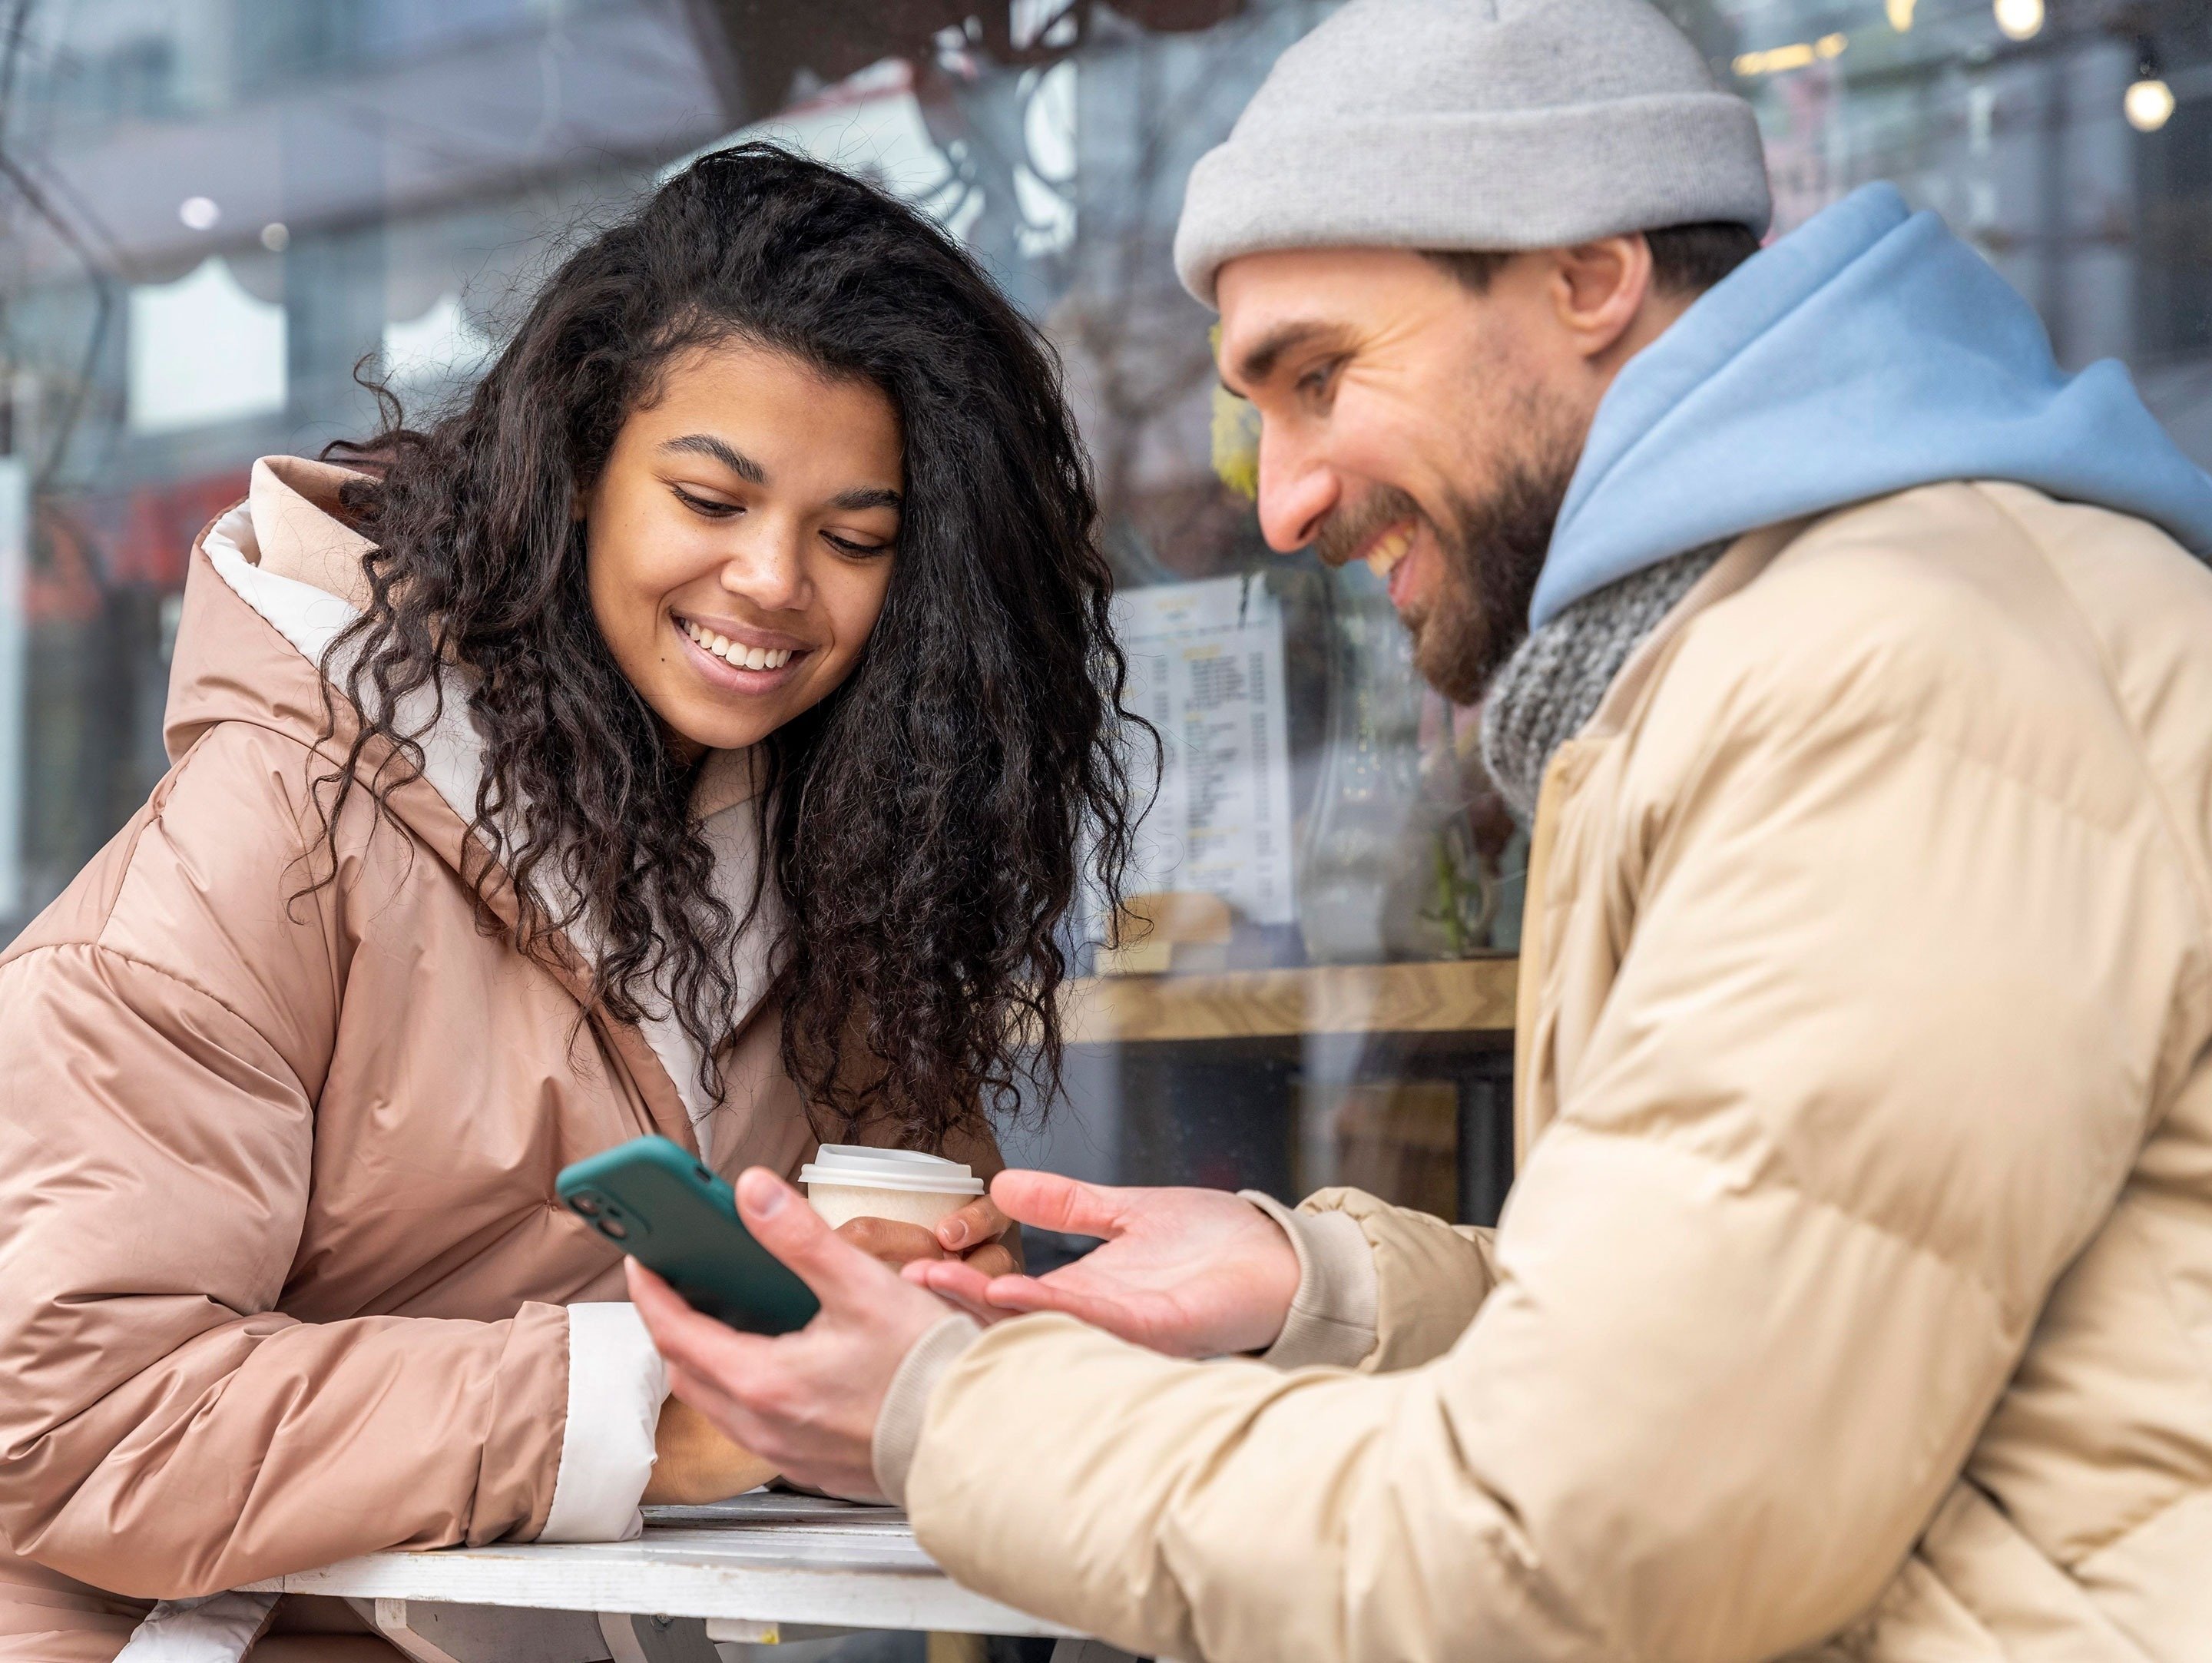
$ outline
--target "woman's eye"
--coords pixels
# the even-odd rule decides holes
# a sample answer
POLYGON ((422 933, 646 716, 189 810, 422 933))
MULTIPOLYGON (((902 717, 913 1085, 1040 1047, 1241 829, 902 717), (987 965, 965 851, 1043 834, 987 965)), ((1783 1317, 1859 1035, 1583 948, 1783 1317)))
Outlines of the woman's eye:
POLYGON ((842 553, 856 557, 882 555, 890 552, 894 545, 890 543, 871 544, 857 542, 825 532, 823 535, 825 541, 842 553))
POLYGON ((680 485, 671 487, 677 498, 691 510, 711 519, 725 519, 744 512, 743 505, 723 502, 697 495, 680 485))

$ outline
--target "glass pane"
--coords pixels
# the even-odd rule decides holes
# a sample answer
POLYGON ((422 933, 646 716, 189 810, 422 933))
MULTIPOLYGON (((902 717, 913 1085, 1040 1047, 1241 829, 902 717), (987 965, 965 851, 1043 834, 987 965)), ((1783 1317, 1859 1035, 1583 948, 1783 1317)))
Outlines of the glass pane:
MULTIPOLYGON (((421 409, 468 385, 562 240, 690 155, 738 134, 772 137, 880 180, 963 237, 1061 351, 1100 484, 1135 708, 1165 745, 1121 946, 1095 907, 1071 924, 1085 976, 1070 994, 1069 1103, 1015 1136, 1017 1154, 1104 1179, 1257 1185, 1286 1195, 1339 1179, 1463 1217, 1491 1213, 1507 1172, 1506 1066, 1526 840, 1481 778, 1471 713, 1427 692, 1371 575, 1267 551, 1254 513, 1251 423, 1215 384, 1206 312, 1179 289, 1169 257, 1185 179, 1285 47, 1333 9, 1308 0, 921 0, 839 9, 795 0, 83 0, 37 8, 5 53, 8 238, 0 277, 7 370, 0 433, 0 937, 52 897, 160 778, 167 653, 191 538, 240 492, 251 459, 362 431, 374 417, 352 370, 367 356, 421 409)), ((2192 454, 2212 457, 2212 27, 2193 0, 2148 0, 2121 13, 2023 0, 1680 0, 1669 9, 1761 118, 1784 231, 1865 180, 1887 177, 1948 219, 2039 306, 2068 365, 2118 356, 2192 454)))

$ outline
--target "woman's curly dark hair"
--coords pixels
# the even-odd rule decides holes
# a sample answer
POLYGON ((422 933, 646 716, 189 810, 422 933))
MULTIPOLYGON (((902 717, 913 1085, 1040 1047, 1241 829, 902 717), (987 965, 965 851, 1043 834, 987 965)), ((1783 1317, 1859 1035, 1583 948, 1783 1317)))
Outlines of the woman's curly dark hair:
POLYGON ((326 660, 363 722, 326 795, 328 821, 356 784, 381 799, 392 771, 416 771, 442 666, 458 671, 485 754, 472 831, 501 855, 525 906, 526 949, 582 921, 600 942, 593 993, 614 1016, 636 1021, 664 998, 702 1053, 704 1086, 733 1029, 732 943, 763 911, 737 918, 712 891, 713 857, 688 809, 692 780, 604 643, 589 603, 578 510, 621 429, 676 354, 735 340, 775 349, 887 394, 903 429, 903 506, 890 588, 859 665, 842 688, 765 740, 761 850, 786 906, 772 958, 783 1010, 783 1058, 825 1132, 875 1118, 922 1146, 1013 1106, 1021 1081, 1057 1090, 1060 1049, 1055 996, 1067 966, 1056 932, 1090 858, 1109 906, 1128 850, 1130 818, 1119 727, 1125 662, 1109 630, 1109 570, 1097 544, 1095 496, 1051 350, 955 242, 868 184, 767 145, 744 144, 704 156, 562 263, 466 405, 416 433, 388 405, 383 434, 332 451, 369 465, 346 502, 376 550, 366 561, 373 601, 326 660))

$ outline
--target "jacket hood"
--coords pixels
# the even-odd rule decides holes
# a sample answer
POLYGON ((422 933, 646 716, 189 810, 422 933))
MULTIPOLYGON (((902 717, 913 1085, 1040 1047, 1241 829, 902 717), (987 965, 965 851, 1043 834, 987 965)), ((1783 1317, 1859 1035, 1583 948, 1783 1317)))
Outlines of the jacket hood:
POLYGON ((1954 479, 2001 479, 2152 521, 2202 558, 2212 551, 2212 480, 2181 453, 2141 402, 2123 365, 2106 360, 2072 377, 2059 370, 2034 309, 1932 212, 1911 213, 1891 185, 1863 187, 1739 267, 1626 366, 1602 400, 1565 503, 1531 606, 1532 628, 1619 578, 1684 551, 1755 529, 1923 484, 1954 479))
POLYGON ((164 730, 165 748, 173 761, 181 757, 206 728, 223 720, 246 720, 312 743, 323 722, 320 677, 305 642, 327 638, 354 613, 354 594, 341 579, 349 548, 353 583, 359 584, 360 558, 369 545, 333 515, 344 470, 281 457, 255 463, 250 496, 221 515, 204 530, 189 563, 182 610, 172 656, 164 730), (262 503, 270 548, 264 557, 252 504, 262 503))
MULTIPOLYGON (((204 531, 188 583, 173 661, 164 738, 173 761, 214 721, 250 720, 312 742, 323 724, 320 665, 331 640, 368 605, 368 588, 362 563, 374 545, 349 524, 339 496, 353 471, 300 458, 272 455, 253 464, 248 497, 216 519, 204 531)), ((426 736, 432 782, 465 820, 471 819, 482 743, 451 701, 448 718, 426 736)), ((749 752, 721 752, 710 754, 693 797, 692 813, 704 822, 751 798, 755 783, 749 752)))
MULTIPOLYGON (((172 667, 164 742, 173 761, 211 724, 237 719, 270 728, 318 747, 325 719, 322 667, 331 643, 368 603, 362 559, 373 545, 343 519, 340 493, 350 471, 298 458, 265 457, 254 464, 248 496, 204 530, 192 562, 172 667)), ((450 672, 434 721, 429 689, 399 710, 401 723, 419 732, 423 781, 435 791, 434 825, 423 821, 422 798, 396 792, 390 806, 447 863, 460 867, 483 774, 484 744, 470 715, 470 701, 450 672)), ((751 752, 710 752, 695 788, 690 809, 714 853, 716 893, 741 918, 751 906, 758 832, 756 815, 744 810, 757 788, 751 752)), ((767 952, 783 916, 772 888, 733 950, 739 1015, 759 1005, 774 980, 767 952)), ((697 1048, 665 1010, 640 1025, 696 1124, 713 1106, 699 1086, 697 1048)), ((570 928, 570 941, 587 964, 599 951, 588 921, 570 928)), ((653 989, 665 1008, 668 990, 653 989)), ((342 680, 345 663, 331 666, 342 680)))

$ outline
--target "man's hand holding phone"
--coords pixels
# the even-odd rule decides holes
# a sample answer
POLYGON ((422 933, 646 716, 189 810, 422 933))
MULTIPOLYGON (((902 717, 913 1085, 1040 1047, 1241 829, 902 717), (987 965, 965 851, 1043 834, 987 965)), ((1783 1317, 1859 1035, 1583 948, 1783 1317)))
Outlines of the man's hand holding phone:
MULTIPOLYGON (((745 1330, 773 1334, 801 1327, 817 1309, 815 1298, 794 1268, 767 1252, 740 1221, 732 1190, 701 1162, 666 1140, 648 1136, 564 1168, 556 1186, 571 1209, 628 1254, 675 1280, 691 1301, 745 1330)), ((642 1499, 647 1504, 700 1504, 739 1494, 778 1476, 780 1464, 732 1439, 678 1397, 663 1405, 655 1429, 655 1470, 642 1499)), ((845 1256, 875 1260, 882 1275, 910 1263, 944 1261, 963 1254, 981 1276, 999 1276, 1017 1269, 1018 1260, 1001 1240, 1011 1222, 988 1197, 978 1197, 930 1228, 877 1218, 855 1218, 841 1229, 845 1256)), ((816 1220, 805 1237, 835 1262, 841 1254, 826 1227, 816 1220)))
MULTIPOLYGON (((948 1298, 995 1319, 1021 1310, 1062 1310, 1122 1337, 1176 1355, 1202 1355, 1261 1349, 1279 1334, 1298 1284, 1297 1258, 1283 1232, 1263 1213, 1229 1193, 1199 1190, 1104 1190, 1036 1173, 1001 1173, 991 1191, 999 1215, 1052 1228, 1107 1237, 1088 1258, 1043 1278, 990 1275, 973 1263, 919 1252, 896 1271, 828 1227, 786 1183, 757 1167, 743 1174, 735 1190, 738 1215, 751 1238, 808 1286, 821 1308, 802 1329, 772 1336, 738 1331, 694 1310, 634 1258, 628 1268, 633 1300, 669 1365, 672 1389, 725 1436, 799 1482, 860 1500, 880 1496, 871 1461, 875 1428, 891 1383, 915 1345, 948 1319, 948 1298)), ((992 1215, 978 1213, 968 1224, 992 1224, 992 1215)))
POLYGON ((754 1451, 793 1480, 854 1499, 880 1500, 871 1463, 874 1425, 893 1376, 917 1341, 952 1313, 948 1307, 834 1232, 787 1183, 757 1167, 742 1175, 737 1186, 739 1215, 752 1237, 805 1282, 820 1302, 819 1313, 801 1330, 771 1337, 738 1331, 693 1309, 634 1258, 627 1267, 633 1300, 669 1366, 672 1389, 738 1446, 754 1451))

